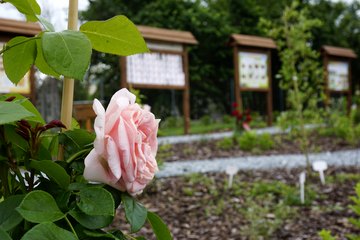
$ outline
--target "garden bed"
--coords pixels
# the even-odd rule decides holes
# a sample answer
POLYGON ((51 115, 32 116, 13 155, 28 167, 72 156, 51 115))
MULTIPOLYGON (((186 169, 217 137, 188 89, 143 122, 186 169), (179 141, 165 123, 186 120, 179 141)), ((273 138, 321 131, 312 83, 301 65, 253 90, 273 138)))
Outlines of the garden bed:
MULTIPOLYGON (((280 134, 272 136, 268 135, 267 134, 265 142, 262 146, 244 146, 244 144, 251 145, 255 142, 258 142, 258 139, 245 139, 245 142, 239 144, 236 140, 231 139, 223 140, 203 140, 189 143, 167 144, 160 146, 157 157, 158 161, 163 162, 168 162, 184 160, 199 160, 220 158, 233 157, 242 157, 258 155, 273 155, 296 154, 301 154, 300 147, 300 143, 292 138, 291 135, 285 135, 280 134), (270 140, 273 143, 269 143, 270 140)), ((350 143, 342 138, 331 136, 326 136, 313 132, 310 137, 310 152, 314 153, 321 152, 332 152, 342 150, 356 149, 360 147, 360 143, 350 143)), ((260 138, 264 139, 264 135, 260 135, 260 138)))
MULTIPOLYGON (((318 232, 325 228, 341 239, 345 239, 346 233, 359 234, 360 232, 350 224, 348 218, 357 216, 347 207, 352 202, 348 197, 355 194, 354 187, 360 179, 359 168, 330 168, 327 172, 326 185, 322 187, 317 175, 307 179, 306 192, 306 205, 300 205, 298 190, 298 179, 301 169, 289 170, 279 169, 272 171, 254 171, 240 172, 235 175, 233 187, 228 189, 227 176, 222 173, 199 175, 200 174, 186 176, 158 179, 153 182, 140 197, 140 201, 151 210, 159 214, 168 225, 175 239, 312 239, 318 239, 318 232)), ((147 239, 155 239, 147 225, 138 235, 144 235, 147 239)), ((119 214, 113 226, 124 228, 124 216, 119 214)))

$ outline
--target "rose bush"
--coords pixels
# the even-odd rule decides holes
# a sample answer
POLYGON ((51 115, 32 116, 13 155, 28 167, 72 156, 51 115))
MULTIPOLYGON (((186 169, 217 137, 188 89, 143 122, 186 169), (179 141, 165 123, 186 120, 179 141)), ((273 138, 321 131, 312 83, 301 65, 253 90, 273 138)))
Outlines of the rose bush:
MULTIPOLYGON (((98 100, 94 101, 94 109, 97 114, 94 127, 96 135, 83 129, 71 118, 72 101, 63 101, 61 121, 56 120, 46 123, 35 107, 29 100, 18 94, 9 94, 0 96, 0 240, 20 239, 25 240, 42 239, 73 240, 86 239, 90 240, 103 239, 145 239, 135 235, 147 221, 158 239, 167 240, 173 238, 166 225, 156 213, 149 211, 132 196, 141 192, 154 176, 157 166, 155 159, 157 148, 156 138, 159 120, 156 120, 153 114, 134 103, 136 98, 124 88, 115 94, 106 112, 98 100), (130 226, 130 232, 108 227, 117 220, 117 210, 124 211, 126 219, 130 226), (86 179, 99 182, 94 184, 86 179)), ((99 51, 124 56, 148 51, 146 44, 140 33, 132 22, 124 16, 117 16, 105 21, 91 21, 81 25, 80 31, 70 30, 55 32, 54 27, 45 19, 39 16, 41 9, 35 0, 8 0, 0 2, 12 4, 31 21, 40 21, 45 29, 33 38, 16 37, 7 42, 0 53, 3 58, 5 72, 10 81, 17 84, 33 64, 44 74, 64 77, 63 99, 72 99, 73 78, 79 80, 83 79, 91 57, 92 48, 99 51)), ((68 17, 74 23, 77 1, 70 0, 72 10, 68 17)))
POLYGON ((157 135, 159 120, 146 108, 141 108, 135 101, 135 96, 126 89, 121 89, 113 95, 106 111, 100 102, 95 98, 93 108, 97 116, 95 120, 94 129, 96 134, 96 138, 94 142, 94 148, 85 159, 85 164, 84 177, 88 180, 102 182, 122 191, 127 191, 129 194, 134 195, 141 193, 145 187, 153 178, 155 173, 158 169, 155 158, 157 150, 157 135))

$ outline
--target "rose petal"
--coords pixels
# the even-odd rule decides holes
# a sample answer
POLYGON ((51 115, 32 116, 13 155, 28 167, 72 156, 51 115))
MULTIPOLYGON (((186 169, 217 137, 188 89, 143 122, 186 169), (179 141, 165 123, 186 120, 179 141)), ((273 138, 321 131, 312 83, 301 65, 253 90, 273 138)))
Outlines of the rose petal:
POLYGON ((96 138, 94 142, 94 146, 97 151, 97 152, 99 155, 103 155, 104 149, 104 145, 105 125, 105 110, 99 100, 95 99, 94 98, 93 108, 94 112, 98 115, 97 116, 94 121, 94 129, 96 134, 96 138))
POLYGON ((95 181, 100 182, 107 183, 111 182, 111 178, 105 170, 103 166, 100 161, 101 160, 101 156, 97 154, 96 150, 94 148, 85 159, 85 161, 84 178, 90 181, 95 181))
POLYGON ((121 171, 121 167, 119 155, 118 150, 115 143, 111 137, 109 136, 107 136, 107 158, 109 167, 116 179, 120 179, 121 177, 122 172, 121 171))

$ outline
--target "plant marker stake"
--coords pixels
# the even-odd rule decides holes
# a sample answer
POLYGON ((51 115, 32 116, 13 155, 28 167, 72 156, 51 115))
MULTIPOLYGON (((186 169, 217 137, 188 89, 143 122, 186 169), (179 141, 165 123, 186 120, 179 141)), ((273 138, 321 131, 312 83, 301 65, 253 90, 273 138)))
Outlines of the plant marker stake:
POLYGON ((319 173, 320 179, 322 184, 324 185, 325 183, 325 177, 324 172, 328 167, 326 162, 324 161, 317 161, 315 162, 314 162, 312 166, 314 171, 318 171, 319 173))
MULTIPOLYGON (((72 117, 73 106, 74 84, 74 79, 68 78, 64 78, 63 87, 62 97, 61 114, 61 122, 68 128, 66 129, 71 129, 72 117)), ((78 18, 78 0, 69 0, 68 21, 68 30, 77 30, 78 18)), ((59 159, 63 161, 63 149, 64 148, 60 147, 59 152, 59 159)))
POLYGON ((228 174, 229 175, 228 188, 231 188, 232 187, 233 177, 237 172, 239 170, 234 166, 230 166, 232 165, 228 166, 227 166, 225 171, 227 175, 228 174))
POLYGON ((305 184, 306 176, 306 172, 304 171, 305 172, 301 172, 299 177, 300 187, 300 195, 301 203, 304 204, 305 202, 305 184))

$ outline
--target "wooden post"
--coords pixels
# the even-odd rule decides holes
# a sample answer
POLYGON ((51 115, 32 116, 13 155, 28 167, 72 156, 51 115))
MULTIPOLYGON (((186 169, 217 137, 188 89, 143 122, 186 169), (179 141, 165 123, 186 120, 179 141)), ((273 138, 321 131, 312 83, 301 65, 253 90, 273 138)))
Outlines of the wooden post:
POLYGON ((184 132, 185 134, 189 134, 190 128, 190 92, 189 88, 190 88, 189 84, 189 80, 188 61, 188 54, 186 50, 186 48, 184 45, 183 56, 183 67, 185 75, 185 88, 183 91, 183 104, 184 124, 184 132))
POLYGON ((328 56, 325 52, 324 54, 323 63, 324 73, 324 77, 325 85, 324 89, 325 93, 325 107, 329 107, 330 103, 330 93, 329 89, 328 72, 328 63, 329 61, 328 56))
POLYGON ((351 62, 349 59, 348 64, 348 82, 349 86, 347 99, 347 111, 349 115, 351 113, 352 97, 352 73, 351 62))
POLYGON ((119 62, 120 60, 121 77, 121 82, 120 84, 121 88, 127 88, 127 68, 126 57, 120 57, 120 58, 119 62))
POLYGON ((268 114, 267 122, 270 127, 272 124, 273 116, 272 111, 273 113, 272 105, 273 107, 272 98, 272 86, 271 61, 271 51, 269 50, 267 51, 268 61, 268 66, 267 70, 268 76, 268 84, 267 101, 267 116, 268 114))
POLYGON ((237 46, 234 46, 233 50, 234 72, 234 84, 235 96, 235 100, 237 104, 240 111, 243 112, 243 108, 241 96, 240 88, 240 84, 239 65, 239 58, 238 53, 239 55, 239 50, 237 46))

